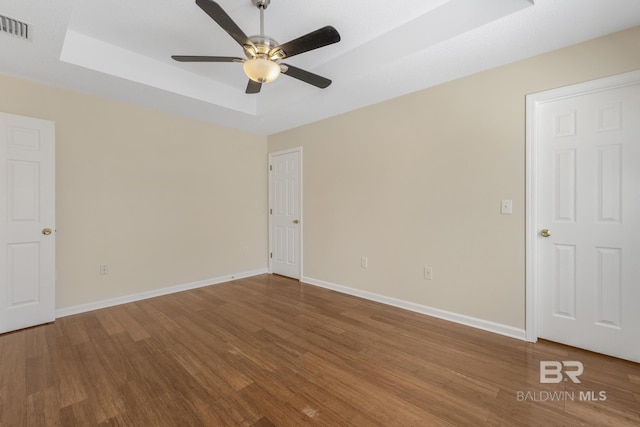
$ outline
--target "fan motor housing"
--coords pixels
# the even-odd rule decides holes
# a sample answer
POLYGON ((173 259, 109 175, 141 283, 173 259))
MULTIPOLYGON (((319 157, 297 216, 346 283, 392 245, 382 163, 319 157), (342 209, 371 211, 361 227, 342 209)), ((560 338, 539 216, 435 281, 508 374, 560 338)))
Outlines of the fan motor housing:
POLYGON ((263 35, 253 35, 249 37, 249 38, 255 47, 255 49, 251 48, 247 53, 248 57, 254 57, 254 55, 260 57, 268 57, 273 56, 273 53, 269 54, 274 47, 279 46, 279 43, 273 39, 267 36, 263 35))
POLYGON ((249 37, 249 38, 257 48, 259 54, 265 54, 269 52, 273 48, 279 45, 279 43, 270 37, 263 35, 253 35, 249 37))

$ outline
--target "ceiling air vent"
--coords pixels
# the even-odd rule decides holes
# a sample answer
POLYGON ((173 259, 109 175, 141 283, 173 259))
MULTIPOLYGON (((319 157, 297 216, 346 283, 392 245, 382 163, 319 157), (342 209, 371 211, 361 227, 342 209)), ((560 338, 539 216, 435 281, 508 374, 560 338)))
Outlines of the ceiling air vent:
POLYGON ((22 39, 29 40, 31 39, 31 29, 29 24, 22 22, 12 18, 0 15, 0 33, 17 37, 22 39))

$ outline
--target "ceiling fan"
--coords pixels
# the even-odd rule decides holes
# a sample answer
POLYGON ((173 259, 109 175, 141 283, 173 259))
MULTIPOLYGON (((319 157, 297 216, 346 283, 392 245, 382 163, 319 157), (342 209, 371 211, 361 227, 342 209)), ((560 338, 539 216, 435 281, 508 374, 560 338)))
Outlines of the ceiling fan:
POLYGON ((211 0, 195 0, 196 4, 206 13, 241 46, 247 59, 236 57, 172 55, 173 60, 184 62, 231 62, 242 63, 245 74, 250 78, 246 90, 246 94, 256 94, 260 92, 262 84, 274 81, 281 73, 323 89, 331 85, 331 80, 305 70, 280 62, 281 60, 322 47, 339 42, 341 37, 333 26, 327 26, 280 45, 273 39, 264 34, 264 11, 269 5, 271 0, 250 0, 260 11, 260 34, 248 37, 222 8, 219 4, 211 0))

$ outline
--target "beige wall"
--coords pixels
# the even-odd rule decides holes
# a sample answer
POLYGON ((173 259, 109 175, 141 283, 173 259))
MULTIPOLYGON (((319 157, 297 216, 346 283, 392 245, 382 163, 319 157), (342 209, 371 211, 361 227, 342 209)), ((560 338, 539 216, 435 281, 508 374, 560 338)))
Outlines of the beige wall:
POLYGON ((640 27, 630 30, 478 74, 269 137, 269 152, 299 146, 304 146, 304 273, 306 277, 519 328, 525 328, 525 99, 528 94, 640 68, 640 27), (500 215, 500 199, 513 199, 513 215, 500 215), (434 278, 431 282, 423 279, 423 266, 432 266, 434 278), (369 257, 369 269, 360 268, 361 255, 369 257))
POLYGON ((267 267, 267 216, 266 137, 165 114, 155 111, 22 80, 0 76, 0 111, 50 120, 56 122, 57 305, 59 309, 267 267), (109 276, 99 276, 99 264, 109 264, 109 276), (243 247, 248 247, 249 255, 243 255, 243 247))

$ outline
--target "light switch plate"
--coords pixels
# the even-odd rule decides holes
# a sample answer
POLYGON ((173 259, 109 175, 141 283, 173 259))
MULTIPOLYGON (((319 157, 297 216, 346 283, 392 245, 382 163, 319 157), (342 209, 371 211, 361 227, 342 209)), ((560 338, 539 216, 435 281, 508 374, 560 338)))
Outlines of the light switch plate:
POLYGON ((506 200, 501 200, 501 214, 512 214, 512 200, 504 199, 506 200))

